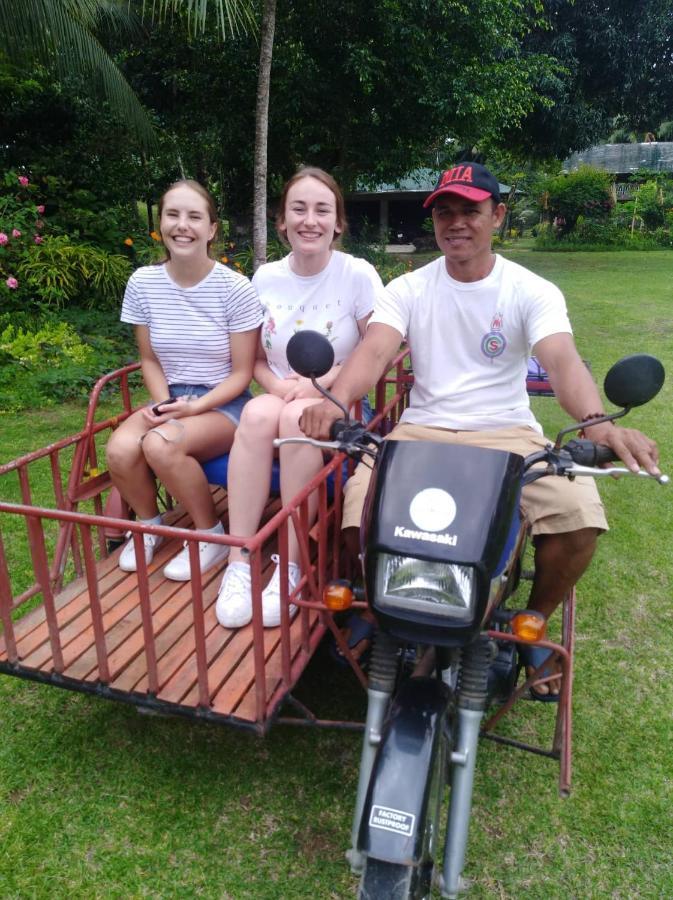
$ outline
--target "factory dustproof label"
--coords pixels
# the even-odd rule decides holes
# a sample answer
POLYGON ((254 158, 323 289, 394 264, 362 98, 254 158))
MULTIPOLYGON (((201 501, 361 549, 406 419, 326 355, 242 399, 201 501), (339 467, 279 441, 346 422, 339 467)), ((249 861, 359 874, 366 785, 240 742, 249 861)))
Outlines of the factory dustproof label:
POLYGON ((405 836, 409 836, 413 833, 415 820, 415 815, 402 811, 378 805, 374 805, 371 810, 369 822, 369 826, 397 833, 405 836))

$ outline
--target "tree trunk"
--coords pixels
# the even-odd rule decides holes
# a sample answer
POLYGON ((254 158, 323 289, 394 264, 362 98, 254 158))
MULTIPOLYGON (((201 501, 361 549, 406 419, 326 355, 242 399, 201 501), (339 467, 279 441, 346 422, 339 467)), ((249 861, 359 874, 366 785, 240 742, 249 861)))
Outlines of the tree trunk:
POLYGON ((155 229, 153 213, 153 201, 151 197, 147 197, 145 202, 147 211, 148 233, 154 232, 155 229))
POLYGON ((268 118, 271 68, 275 27, 276 7, 276 0, 264 0, 260 40, 260 50, 255 119, 255 140, 253 186, 253 233, 254 271, 266 261, 267 233, 267 164, 268 118))

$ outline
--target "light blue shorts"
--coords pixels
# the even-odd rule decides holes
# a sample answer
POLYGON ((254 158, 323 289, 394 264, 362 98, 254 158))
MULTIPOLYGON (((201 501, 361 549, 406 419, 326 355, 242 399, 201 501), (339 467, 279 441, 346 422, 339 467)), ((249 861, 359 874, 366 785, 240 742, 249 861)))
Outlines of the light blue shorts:
MULTIPOLYGON (((223 414, 234 423, 234 425, 238 426, 244 405, 252 398, 252 393, 247 389, 238 396, 224 405, 214 407, 212 411, 217 411, 223 414)), ((169 386, 169 392, 171 397, 180 397, 189 396, 199 398, 213 389, 205 385, 173 384, 169 386)))

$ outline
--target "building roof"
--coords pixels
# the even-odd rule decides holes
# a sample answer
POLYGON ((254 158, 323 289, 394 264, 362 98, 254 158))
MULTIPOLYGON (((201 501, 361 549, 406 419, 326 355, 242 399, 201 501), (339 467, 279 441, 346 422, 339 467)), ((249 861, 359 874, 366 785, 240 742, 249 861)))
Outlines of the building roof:
MULTIPOLYGON (((394 182, 367 186, 363 179, 359 180, 350 196, 367 197, 375 197, 385 194, 407 194, 411 193, 428 194, 434 190, 439 176, 439 170, 431 168, 418 168, 402 178, 394 182)), ((507 185, 499 183, 500 194, 507 194, 511 188, 507 185)))
POLYGON ((605 144, 592 147, 585 151, 573 153, 563 164, 563 172, 575 171, 582 165, 590 165, 615 174, 630 174, 642 169, 657 172, 673 172, 673 142, 652 142, 648 143, 605 144))

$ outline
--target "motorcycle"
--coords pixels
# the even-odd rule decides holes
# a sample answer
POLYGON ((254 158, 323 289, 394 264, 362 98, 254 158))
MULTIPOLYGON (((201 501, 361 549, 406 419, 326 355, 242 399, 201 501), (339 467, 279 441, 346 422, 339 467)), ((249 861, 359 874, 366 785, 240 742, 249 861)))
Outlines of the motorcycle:
MULTIPOLYGON (((364 576, 364 595, 378 625, 369 665, 368 703, 349 858, 353 871, 361 874, 360 900, 402 900, 427 897, 437 882, 443 898, 456 898, 466 887, 462 874, 465 862, 477 750, 485 712, 493 704, 512 698, 523 662, 516 648, 527 645, 546 646, 543 616, 509 606, 518 585, 527 530, 518 512, 521 487, 543 477, 651 475, 608 464, 617 459, 609 448, 578 437, 562 443, 567 435, 597 421, 612 421, 654 398, 664 383, 664 369, 656 358, 642 354, 626 357, 611 368, 604 381, 605 395, 621 410, 589 423, 576 423, 560 432, 554 444, 525 458, 506 451, 426 442, 386 441, 350 418, 348 411, 315 380, 331 368, 334 356, 328 340, 313 331, 296 333, 286 348, 290 365, 340 408, 345 418, 334 424, 330 441, 290 438, 371 463, 373 471, 361 528, 361 558, 364 576), (440 875, 438 869, 440 819, 446 782, 450 783, 448 819, 440 875)), ((543 683, 545 662, 525 681, 528 686, 543 683)), ((655 479, 665 485, 669 479, 662 474, 655 479)), ((561 660, 565 683, 568 663, 561 660)))

